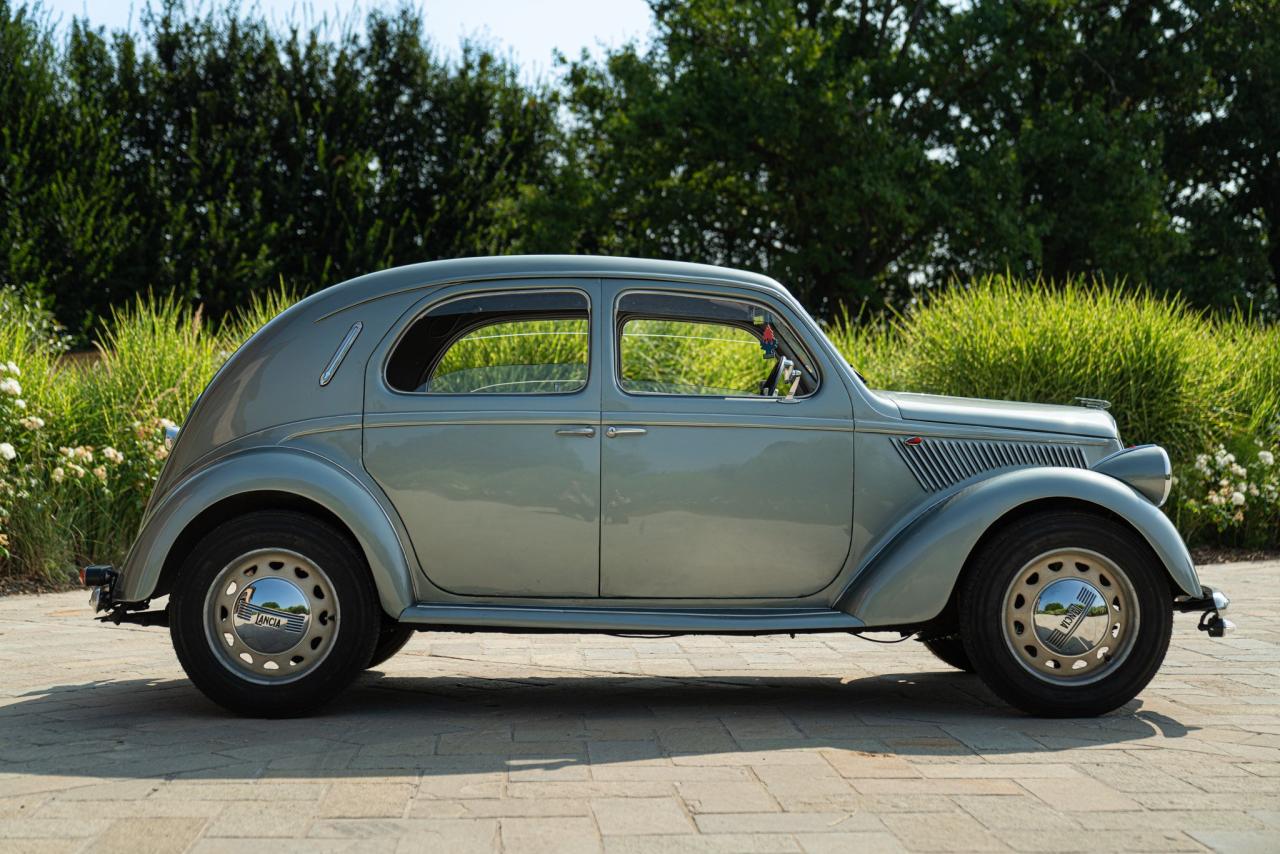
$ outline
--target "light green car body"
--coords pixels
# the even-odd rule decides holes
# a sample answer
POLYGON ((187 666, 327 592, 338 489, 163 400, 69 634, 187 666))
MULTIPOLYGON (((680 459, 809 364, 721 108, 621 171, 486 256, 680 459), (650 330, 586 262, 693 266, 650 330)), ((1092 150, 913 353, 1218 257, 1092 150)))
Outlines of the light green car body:
POLYGON ((199 538, 232 515, 279 506, 308 508, 349 531, 364 552, 386 614, 405 623, 464 628, 687 632, 749 632, 907 628, 928 624, 946 610, 969 557, 982 538, 1013 515, 1049 503, 1088 507, 1122 520, 1140 534, 1168 571, 1171 597, 1203 593, 1193 563, 1178 532, 1158 508, 1169 486, 1168 458, 1158 447, 1123 450, 1112 418, 1104 410, 879 392, 867 387, 800 304, 779 284, 763 276, 703 265, 599 257, 527 256, 432 262, 377 272, 322 290, 273 319, 230 358, 194 405, 177 438, 112 594, 115 603, 141 603, 165 593, 199 538), (585 387, 573 394, 429 395, 394 391, 384 379, 385 360, 402 331, 432 305, 463 292, 569 288, 590 299, 590 371, 585 387), (617 381, 613 309, 621 293, 666 290, 748 299, 767 306, 800 335, 820 374, 817 392, 797 400, 627 394, 617 381), (646 432, 609 436, 609 427, 642 428, 646 432))

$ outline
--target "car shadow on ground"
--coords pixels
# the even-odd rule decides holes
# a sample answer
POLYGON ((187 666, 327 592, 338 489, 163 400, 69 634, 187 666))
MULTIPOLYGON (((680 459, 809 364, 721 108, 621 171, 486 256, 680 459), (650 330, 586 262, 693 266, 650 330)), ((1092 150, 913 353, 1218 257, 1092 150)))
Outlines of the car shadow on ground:
POLYGON ((1019 715, 997 701, 975 677, 955 672, 886 674, 860 679, 785 676, 661 677, 608 675, 511 678, 385 675, 373 671, 362 676, 342 697, 310 718, 256 721, 222 712, 182 679, 106 681, 60 686, 24 695, 0 710, 0 773, 37 773, 110 779, 155 778, 223 780, 352 777, 408 778, 510 772, 512 780, 588 780, 608 766, 659 764, 803 763, 803 754, 830 749, 854 760, 906 757, 914 761, 1054 762, 1053 754, 1070 749, 1138 749, 1188 734, 1189 729, 1170 717, 1141 709, 1141 699, 1111 714, 1093 719, 1039 719, 1019 715))

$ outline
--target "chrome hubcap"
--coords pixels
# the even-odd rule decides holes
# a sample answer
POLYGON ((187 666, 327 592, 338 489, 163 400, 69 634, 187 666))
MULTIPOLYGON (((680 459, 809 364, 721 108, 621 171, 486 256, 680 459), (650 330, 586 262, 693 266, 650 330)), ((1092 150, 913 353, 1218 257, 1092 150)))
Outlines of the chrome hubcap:
POLYGON ((1004 598, 1003 637, 1018 663, 1042 680, 1059 684, 1084 684, 1098 680, 1120 664, 1129 653, 1138 629, 1136 598, 1130 580, 1112 560, 1098 553, 1081 549, 1062 549, 1044 553, 1026 564, 1015 576, 1004 598))
POLYGON ((328 655, 338 631, 338 607, 332 585, 326 574, 310 559, 289 550, 267 549, 243 554, 222 570, 206 597, 205 624, 207 639, 224 665, 241 677, 255 682, 273 684, 296 680, 313 669, 328 655))

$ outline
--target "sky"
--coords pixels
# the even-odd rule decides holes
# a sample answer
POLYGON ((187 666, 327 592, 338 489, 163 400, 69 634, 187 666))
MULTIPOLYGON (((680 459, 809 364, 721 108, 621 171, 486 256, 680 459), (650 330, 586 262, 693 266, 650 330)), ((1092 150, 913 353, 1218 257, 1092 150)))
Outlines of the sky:
MULTIPOLYGON (((614 47, 633 39, 643 43, 650 24, 649 8, 644 0, 450 0, 413 0, 413 4, 424 14, 424 26, 436 46, 455 54, 462 37, 473 37, 511 53, 527 79, 548 75, 553 70, 552 51, 557 48, 573 58, 584 47, 599 56, 602 46, 614 47)), ((292 19, 306 23, 322 19, 345 20, 353 7, 359 9, 358 20, 371 8, 397 8, 397 0, 362 0, 358 4, 336 0, 241 0, 241 9, 259 9, 268 19, 281 25, 292 19)), ((147 0, 39 0, 54 19, 66 24, 73 17, 88 17, 94 25, 114 29, 136 27, 147 0)), ((189 6, 208 8, 211 0, 192 0, 189 6)), ((225 0, 217 0, 217 6, 225 5, 225 0)))

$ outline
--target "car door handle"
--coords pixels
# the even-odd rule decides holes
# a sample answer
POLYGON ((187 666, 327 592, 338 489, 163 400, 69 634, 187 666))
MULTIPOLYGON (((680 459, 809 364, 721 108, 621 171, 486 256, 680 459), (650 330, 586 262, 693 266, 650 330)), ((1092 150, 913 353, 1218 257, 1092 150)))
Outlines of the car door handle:
POLYGON ((590 438, 594 436, 596 432, 595 428, 591 426, 583 426, 581 427, 568 427, 556 429, 555 434, 561 436, 574 436, 590 438))
POLYGON ((621 427, 609 426, 606 430, 606 437, 613 438, 632 435, 643 435, 647 432, 645 428, 635 427, 621 427))

